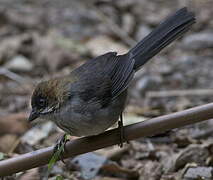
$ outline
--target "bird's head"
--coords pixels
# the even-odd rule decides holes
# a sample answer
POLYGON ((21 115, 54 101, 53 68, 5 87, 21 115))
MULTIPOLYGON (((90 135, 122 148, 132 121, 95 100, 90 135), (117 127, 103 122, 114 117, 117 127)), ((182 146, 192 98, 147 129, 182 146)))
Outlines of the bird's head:
POLYGON ((38 84, 33 93, 31 99, 31 104, 32 110, 30 115, 28 119, 30 121, 32 121, 41 116, 43 117, 52 113, 58 110, 60 107, 62 105, 69 99, 70 95, 70 83, 72 83, 71 79, 67 77, 63 77, 65 78, 57 78, 42 82, 38 84))

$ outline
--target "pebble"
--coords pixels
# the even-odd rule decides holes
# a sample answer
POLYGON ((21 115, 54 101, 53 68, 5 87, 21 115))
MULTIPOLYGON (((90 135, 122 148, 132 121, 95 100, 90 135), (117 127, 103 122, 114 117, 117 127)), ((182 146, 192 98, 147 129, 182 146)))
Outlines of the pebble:
POLYGON ((185 174, 184 175, 184 180, 192 180, 201 179, 202 176, 202 179, 208 180, 212 180, 213 178, 213 168, 211 167, 191 167, 193 168, 188 168, 185 174))
POLYGON ((11 70, 15 71, 28 72, 32 70, 33 66, 33 64, 25 57, 21 55, 19 55, 14 57, 7 63, 6 63, 5 67, 11 70))

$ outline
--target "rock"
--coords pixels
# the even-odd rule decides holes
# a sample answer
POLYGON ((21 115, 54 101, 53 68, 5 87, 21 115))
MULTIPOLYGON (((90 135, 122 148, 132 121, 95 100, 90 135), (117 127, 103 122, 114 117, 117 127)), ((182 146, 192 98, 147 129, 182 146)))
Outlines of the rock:
POLYGON ((79 170, 80 168, 82 178, 86 180, 87 179, 91 179, 95 177, 100 170, 101 167, 106 163, 107 159, 104 157, 100 155, 98 155, 92 152, 90 152, 76 157, 70 162, 68 166, 72 167, 73 166, 77 166, 79 170))
POLYGON ((213 178, 213 167, 190 167, 192 168, 188 168, 184 175, 184 180, 194 180, 201 179, 202 176, 202 179, 208 180, 212 180, 213 178))
POLYGON ((118 54, 123 54, 127 52, 128 50, 128 48, 121 44, 112 40, 112 39, 106 36, 98 36, 89 40, 86 44, 87 47, 91 52, 94 57, 101 55, 110 51, 114 52, 118 52, 118 54))
POLYGON ((163 168, 161 164, 159 162, 155 161, 146 161, 148 162, 144 162, 142 167, 140 168, 139 173, 140 175, 139 180, 153 180, 160 179, 161 173, 162 175, 163 168))
MULTIPOLYGON (((168 155, 170 154, 165 154, 168 156, 163 157, 161 161, 162 161, 163 168, 165 173, 167 174, 171 172, 174 172, 175 156, 177 155, 172 154, 168 155)), ((161 155, 162 157, 162 153, 161 151, 161 155)))
POLYGON ((33 66, 33 64, 25 57, 21 55, 17 55, 19 56, 16 56, 13 58, 7 63, 6 63, 5 67, 11 70, 15 71, 28 72, 32 70, 33 66))
POLYGON ((209 48, 213 48, 213 33, 211 32, 199 32, 201 33, 196 33, 189 35, 184 38, 182 44, 183 42, 183 46, 185 49, 192 50, 199 50, 209 48))
POLYGON ((48 136, 49 136, 50 132, 53 130, 54 124, 51 122, 47 122, 43 124, 39 124, 32 128, 22 136, 22 142, 28 143, 30 145, 34 145, 39 143, 39 141, 40 141, 48 136), (36 137, 35 135, 36 133, 36 137))
POLYGON ((175 168, 176 170, 181 168, 185 166, 188 163, 195 163, 202 166, 205 165, 205 162, 209 155, 209 154, 208 150, 204 148, 197 145, 192 145, 190 146, 182 151, 181 151, 177 157, 175 164, 175 168))

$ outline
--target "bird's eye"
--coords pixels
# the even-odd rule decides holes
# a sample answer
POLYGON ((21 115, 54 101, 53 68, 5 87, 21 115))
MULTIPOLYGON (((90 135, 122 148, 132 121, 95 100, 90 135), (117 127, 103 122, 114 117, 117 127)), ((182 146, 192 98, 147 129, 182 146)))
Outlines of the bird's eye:
POLYGON ((38 101, 38 105, 41 107, 45 107, 46 103, 46 100, 43 98, 39 98, 38 101))

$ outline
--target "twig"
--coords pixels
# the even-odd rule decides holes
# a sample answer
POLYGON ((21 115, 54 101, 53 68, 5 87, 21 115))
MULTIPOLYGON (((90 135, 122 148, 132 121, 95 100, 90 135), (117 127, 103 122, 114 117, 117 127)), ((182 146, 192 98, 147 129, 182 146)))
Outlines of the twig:
POLYGON ((3 75, 17 83, 24 91, 26 90, 31 92, 31 88, 32 88, 30 84, 32 84, 32 82, 25 78, 24 78, 17 74, 5 68, 0 68, 0 75, 3 75), (24 86, 22 85, 27 84, 27 87, 26 85, 24 86))
POLYGON ((15 81, 20 84, 24 84, 22 83, 26 82, 26 80, 27 79, 23 78, 15 73, 12 72, 5 68, 0 68, 0 74, 3 75, 4 75, 9 78, 15 81))
MULTIPOLYGON (((125 137, 128 141, 147 136, 149 136, 163 132, 174 128, 178 128, 187 125, 206 120, 213 118, 213 103, 204 105, 193 108, 168 115, 162 116, 131 125, 124 127, 125 137)), ((3 176, 10 175, 14 173, 26 170, 47 164, 52 155, 53 151, 53 147, 50 147, 42 149, 36 151, 25 154, 6 160, 0 161, 0 177, 3 176)), ((117 144, 120 142, 119 133, 119 129, 114 129, 99 135, 81 138, 71 141, 66 144, 66 149, 67 151, 63 158, 71 157, 99 149, 117 144)))
POLYGON ((178 90, 162 91, 151 91, 146 93, 146 97, 149 98, 163 98, 167 97, 184 96, 213 96, 213 89, 197 89, 193 90, 178 90))
POLYGON ((200 139, 205 138, 212 135, 213 133, 213 127, 210 128, 206 130, 201 131, 198 133, 194 135, 192 135, 192 138, 195 139, 200 139))

